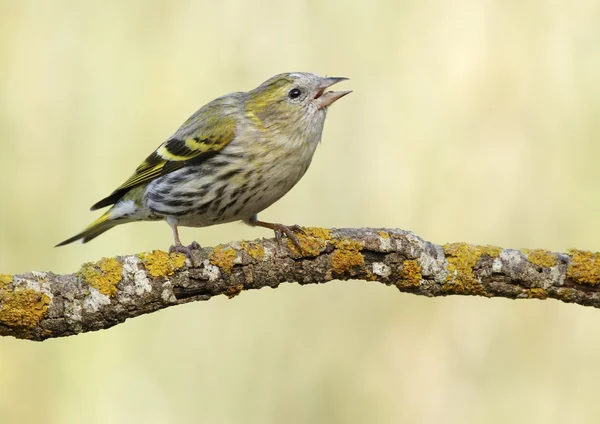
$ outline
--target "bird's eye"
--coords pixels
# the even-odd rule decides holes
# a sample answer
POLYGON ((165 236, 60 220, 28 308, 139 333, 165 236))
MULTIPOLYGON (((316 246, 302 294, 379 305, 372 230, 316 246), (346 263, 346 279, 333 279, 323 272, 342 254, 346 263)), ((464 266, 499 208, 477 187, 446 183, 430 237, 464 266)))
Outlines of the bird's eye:
POLYGON ((288 95, 290 99, 294 99, 298 98, 301 94, 301 93, 300 89, 297 88, 293 88, 293 89, 289 91, 288 95))

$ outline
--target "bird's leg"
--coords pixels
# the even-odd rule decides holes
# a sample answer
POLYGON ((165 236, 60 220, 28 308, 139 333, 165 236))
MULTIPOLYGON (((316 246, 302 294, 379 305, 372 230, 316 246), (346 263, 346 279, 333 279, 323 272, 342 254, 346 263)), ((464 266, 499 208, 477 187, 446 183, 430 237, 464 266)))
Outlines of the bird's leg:
POLYGON ((196 241, 192 242, 189 246, 185 246, 181 243, 178 231, 178 220, 175 218, 167 217, 167 222, 171 228, 173 232, 175 244, 169 248, 169 253, 182 253, 188 256, 190 256, 192 250, 196 249, 200 249, 201 246, 196 241))
POLYGON ((175 245, 170 248, 180 247, 183 245, 182 244, 180 240, 178 229, 178 222, 175 218, 167 217, 166 221, 171 228, 172 229, 175 242, 175 245))
POLYGON ((302 227, 298 225, 294 225, 288 226, 282 224, 272 223, 262 221, 258 220, 258 216, 254 215, 253 217, 244 220, 245 223, 251 226, 257 226, 267 228, 273 230, 275 233, 275 237, 280 244, 282 238, 282 234, 285 234, 292 242, 299 252, 303 252, 301 246, 297 236, 293 233, 296 232, 304 233, 302 227))

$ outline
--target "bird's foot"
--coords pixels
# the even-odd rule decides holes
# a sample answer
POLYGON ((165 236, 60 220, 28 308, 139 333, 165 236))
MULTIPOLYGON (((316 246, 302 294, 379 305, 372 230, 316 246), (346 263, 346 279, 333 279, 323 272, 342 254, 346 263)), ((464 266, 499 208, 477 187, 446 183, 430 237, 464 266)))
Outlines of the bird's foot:
POLYGON ((292 225, 288 226, 281 224, 273 224, 273 228, 277 242, 281 243, 283 235, 285 235, 299 251, 299 253, 302 253, 302 248, 300 244, 299 240, 295 233, 305 234, 305 233, 302 227, 298 225, 292 225))
POLYGON ((197 250, 201 248, 200 244, 195 241, 188 246, 185 246, 181 244, 172 245, 169 249, 169 253, 180 253, 186 255, 187 257, 191 257, 191 254, 193 250, 197 250))
POLYGON ((257 214, 252 217, 244 220, 245 223, 251 226, 257 226, 270 229, 274 231, 277 242, 281 246, 282 235, 283 237, 284 233, 292 243, 298 250, 299 253, 302 254, 302 248, 300 244, 299 240, 295 233, 300 233, 305 234, 305 233, 302 227, 298 225, 292 225, 288 226, 281 224, 266 222, 258 220, 257 214))

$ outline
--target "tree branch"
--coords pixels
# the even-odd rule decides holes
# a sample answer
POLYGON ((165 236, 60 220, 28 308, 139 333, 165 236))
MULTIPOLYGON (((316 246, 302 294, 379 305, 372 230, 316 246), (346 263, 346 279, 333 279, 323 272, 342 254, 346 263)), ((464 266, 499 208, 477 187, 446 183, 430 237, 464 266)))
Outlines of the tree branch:
POLYGON ((282 283, 295 281, 302 285, 338 280, 361 279, 395 286, 401 291, 425 296, 472 295, 491 297, 553 299, 600 308, 600 253, 573 250, 566 254, 537 250, 516 250, 454 243, 441 246, 425 241, 411 232, 392 229, 333 229, 307 228, 299 237, 303 252, 299 254, 287 239, 280 245, 273 239, 240 242, 192 251, 191 257, 159 251, 106 259, 84 265, 77 273, 66 275, 36 272, 13 276, 0 274, 0 335, 36 340, 59 337, 108 328, 136 316, 191 301, 204 300, 222 294, 233 297, 245 290, 277 286, 282 283))

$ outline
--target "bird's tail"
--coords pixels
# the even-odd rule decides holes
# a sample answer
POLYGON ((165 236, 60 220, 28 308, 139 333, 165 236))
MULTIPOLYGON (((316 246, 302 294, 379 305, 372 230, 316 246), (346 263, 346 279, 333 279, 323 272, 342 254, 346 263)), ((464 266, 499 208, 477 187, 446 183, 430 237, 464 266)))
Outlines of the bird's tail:
POLYGON ((80 240, 85 243, 93 239, 115 226, 124 222, 122 221, 111 220, 111 210, 109 210, 87 227, 80 233, 56 245, 55 247, 63 246, 74 242, 80 240))

